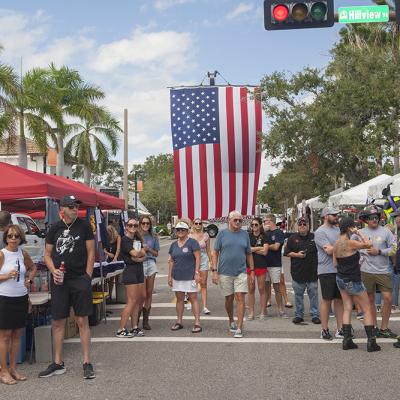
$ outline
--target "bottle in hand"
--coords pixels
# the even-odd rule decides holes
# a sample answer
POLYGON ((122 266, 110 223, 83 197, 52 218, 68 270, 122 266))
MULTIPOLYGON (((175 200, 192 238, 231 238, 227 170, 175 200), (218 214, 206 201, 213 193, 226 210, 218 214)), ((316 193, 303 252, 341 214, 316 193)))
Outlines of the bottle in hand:
POLYGON ((59 271, 62 273, 58 281, 58 284, 62 285, 64 280, 64 276, 66 272, 66 269, 64 261, 62 261, 60 265, 59 271))

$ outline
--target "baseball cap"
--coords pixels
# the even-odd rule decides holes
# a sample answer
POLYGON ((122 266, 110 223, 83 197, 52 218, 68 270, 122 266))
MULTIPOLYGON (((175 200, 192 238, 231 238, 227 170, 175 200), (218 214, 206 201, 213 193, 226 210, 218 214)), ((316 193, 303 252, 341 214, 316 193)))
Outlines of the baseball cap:
POLYGON ((179 228, 189 230, 189 227, 185 222, 181 221, 177 223, 175 227, 177 229, 179 228))
POLYGON ((328 215, 336 215, 340 213, 340 210, 338 210, 333 207, 325 207, 321 212, 321 217, 324 217, 328 215))
POLYGON ((71 195, 69 195, 62 197, 60 200, 60 206, 65 207, 69 206, 70 205, 81 204, 82 202, 78 200, 75 196, 71 195))

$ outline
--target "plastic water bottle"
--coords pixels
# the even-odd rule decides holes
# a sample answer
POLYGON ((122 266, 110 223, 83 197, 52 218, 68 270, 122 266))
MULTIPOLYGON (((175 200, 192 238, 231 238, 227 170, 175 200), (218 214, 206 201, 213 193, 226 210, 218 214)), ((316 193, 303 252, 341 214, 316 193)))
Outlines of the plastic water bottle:
POLYGON ((58 282, 58 284, 62 285, 64 280, 64 276, 66 272, 66 269, 64 261, 62 261, 59 269, 62 274, 58 282))

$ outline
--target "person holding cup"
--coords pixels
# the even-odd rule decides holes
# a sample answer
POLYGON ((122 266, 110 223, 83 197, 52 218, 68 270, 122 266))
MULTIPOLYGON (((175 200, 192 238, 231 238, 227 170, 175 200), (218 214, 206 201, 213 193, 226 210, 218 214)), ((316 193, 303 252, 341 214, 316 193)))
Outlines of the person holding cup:
POLYGON ((120 325, 115 337, 124 338, 130 338, 136 336, 144 336, 144 332, 138 327, 138 323, 140 312, 144 299, 143 295, 144 287, 144 279, 143 262, 146 258, 146 252, 143 247, 143 239, 138 229, 140 224, 136 218, 130 218, 125 227, 125 234, 121 241, 121 249, 120 256, 125 263, 125 267, 122 276, 122 281, 126 289, 127 302, 121 316, 120 325), (128 332, 127 323, 130 316, 132 323, 132 329, 128 332))
POLYGON ((28 288, 32 281, 36 273, 36 267, 28 253, 21 249, 20 245, 26 243, 24 233, 18 225, 9 225, 4 231, 3 238, 3 242, 5 246, 0 252, 0 364, 1 368, 0 377, 1 382, 8 385, 13 385, 20 381, 25 381, 27 378, 16 370, 16 366, 17 356, 19 352, 22 329, 26 326, 28 310, 28 288), (9 356, 9 368, 7 365, 7 353, 9 356))
POLYGON ((196 333, 202 332, 202 328, 200 324, 200 309, 197 294, 197 285, 200 281, 200 246, 197 240, 189 237, 189 226, 187 222, 180 220, 175 227, 178 240, 171 244, 169 251, 168 265, 169 269, 168 274, 168 283, 175 293, 176 299, 176 305, 177 321, 170 329, 176 331, 183 328, 183 317, 185 292, 187 294, 192 305, 192 311, 195 318, 195 322, 191 332, 196 333))

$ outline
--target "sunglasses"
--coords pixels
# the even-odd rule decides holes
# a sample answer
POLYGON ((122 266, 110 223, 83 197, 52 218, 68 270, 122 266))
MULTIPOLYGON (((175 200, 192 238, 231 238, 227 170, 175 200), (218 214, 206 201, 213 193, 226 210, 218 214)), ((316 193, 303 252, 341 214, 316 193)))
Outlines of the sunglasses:
POLYGON ((185 232, 188 230, 184 228, 176 228, 176 231, 179 232, 185 232))
POLYGON ((142 222, 141 225, 150 225, 150 223, 148 222, 142 222))
POLYGON ((128 223, 126 226, 129 228, 136 228, 139 226, 136 222, 136 224, 132 224, 128 223))
POLYGON ((12 238, 16 239, 20 239, 20 235, 18 234, 7 234, 7 238, 10 239, 14 239, 12 238))
POLYGON ((257 223, 252 223, 251 226, 252 226, 256 227, 260 225, 257 223))
POLYGON ((372 216, 365 218, 370 221, 379 221, 380 218, 377 216, 372 216))
POLYGON ((299 226, 307 226, 307 223, 302 222, 297 225, 299 226))
POLYGON ((237 218, 232 220, 234 221, 233 222, 237 223, 241 223, 244 221, 241 219, 237 218))
POLYGON ((76 209, 74 208, 78 209, 79 207, 79 205, 75 204, 71 205, 68 205, 67 208, 72 209, 76 209))
POLYGON ((202 222, 195 222, 194 225, 202 225, 202 222))

